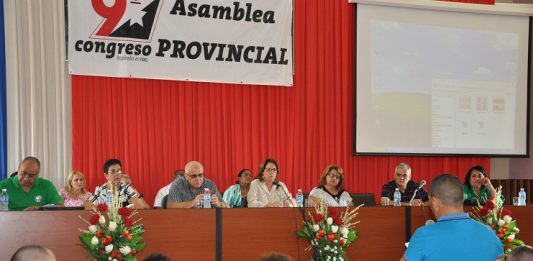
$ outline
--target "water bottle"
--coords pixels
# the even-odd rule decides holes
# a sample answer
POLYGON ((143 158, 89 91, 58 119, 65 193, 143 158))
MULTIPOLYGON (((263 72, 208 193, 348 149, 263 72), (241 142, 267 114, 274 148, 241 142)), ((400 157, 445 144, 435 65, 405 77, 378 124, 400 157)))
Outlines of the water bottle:
POLYGON ((394 206, 401 206, 401 194, 398 187, 397 189, 396 187, 394 194, 394 206))
POLYGON ((526 206, 526 191, 525 193, 524 188, 521 188, 519 193, 518 196, 519 197, 518 204, 520 206, 526 206))
POLYGON ((112 204, 113 198, 113 191, 111 189, 107 189, 106 193, 106 197, 105 201, 106 201, 105 203, 109 206, 113 205, 112 204))
POLYGON ((303 207, 304 205, 303 206, 304 201, 304 197, 301 189, 298 189, 296 196, 296 202, 298 207, 303 207))
POLYGON ((0 211, 8 211, 9 209, 9 197, 7 191, 7 189, 2 189, 2 191, 0 197, 0 211))
POLYGON ((211 197, 210 190, 208 188, 204 188, 204 193, 203 208, 211 208, 211 197))

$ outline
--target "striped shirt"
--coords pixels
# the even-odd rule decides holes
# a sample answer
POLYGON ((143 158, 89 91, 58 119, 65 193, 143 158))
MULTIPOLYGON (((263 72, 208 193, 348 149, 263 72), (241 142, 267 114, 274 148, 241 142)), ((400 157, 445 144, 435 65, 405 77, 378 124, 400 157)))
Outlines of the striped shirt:
MULTIPOLYGON (((119 196, 121 201, 124 206, 126 206, 129 204, 129 200, 133 197, 139 197, 136 193, 134 188, 129 184, 120 183, 119 190, 119 196)), ((106 193, 108 189, 108 184, 106 183, 104 184, 96 187, 94 195, 91 200, 95 205, 101 203, 105 203, 106 193)))

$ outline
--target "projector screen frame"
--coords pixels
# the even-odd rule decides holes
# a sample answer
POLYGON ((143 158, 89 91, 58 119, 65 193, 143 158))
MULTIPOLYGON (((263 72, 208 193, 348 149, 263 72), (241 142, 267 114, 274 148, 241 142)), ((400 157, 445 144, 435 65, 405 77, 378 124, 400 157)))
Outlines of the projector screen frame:
POLYGON ((480 157, 503 158, 529 158, 530 138, 530 113, 532 109, 530 104, 532 83, 531 80, 532 74, 533 52, 533 8, 526 4, 524 8, 518 8, 506 6, 497 6, 496 10, 493 5, 471 4, 451 2, 416 0, 411 0, 406 3, 401 0, 349 0, 350 3, 354 3, 354 39, 355 47, 353 56, 354 66, 354 98, 353 109, 353 133, 352 156, 406 156, 429 157, 480 157), (357 71, 358 67, 357 62, 357 12, 358 4, 364 4, 381 5, 413 8, 472 13, 491 14, 525 16, 529 17, 528 56, 526 94, 526 135, 525 154, 484 154, 462 153, 416 153, 394 152, 358 152, 356 144, 357 140, 357 71))

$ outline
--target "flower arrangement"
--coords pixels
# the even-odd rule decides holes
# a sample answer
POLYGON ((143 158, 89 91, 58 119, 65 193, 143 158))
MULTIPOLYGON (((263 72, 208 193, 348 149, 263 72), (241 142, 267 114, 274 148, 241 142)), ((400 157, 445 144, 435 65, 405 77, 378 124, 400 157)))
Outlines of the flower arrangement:
POLYGON ((111 260, 116 261, 121 260, 130 261, 137 260, 136 254, 143 250, 145 245, 142 239, 144 231, 143 225, 138 223, 140 219, 134 222, 131 218, 138 212, 134 212, 126 207, 121 207, 118 192, 116 192, 109 207, 102 203, 93 208, 91 217, 88 221, 80 217, 83 220, 88 224, 88 230, 79 229, 81 233, 79 237, 83 246, 94 260, 111 260))
POLYGON ((523 241, 516 239, 516 235, 520 231, 517 226, 517 222, 511 217, 512 213, 510 210, 503 207, 503 203, 501 199, 502 190, 501 186, 496 189, 496 195, 494 195, 486 201, 485 206, 477 205, 474 209, 473 217, 480 222, 486 224, 494 231, 504 247, 504 255, 508 256, 513 249, 519 246, 524 245, 523 241))
MULTIPOLYGON (((354 222, 357 212, 361 205, 350 211, 347 209, 343 212, 339 214, 338 209, 329 207, 321 200, 320 204, 315 205, 315 214, 308 213, 311 221, 304 221, 302 228, 296 232, 297 236, 308 240, 310 244, 306 249, 308 251, 316 247, 318 253, 315 252, 316 255, 320 255, 320 258, 325 261, 331 260, 336 261, 342 261, 347 259, 344 249, 350 245, 354 240, 358 238, 358 233, 352 228, 360 221, 354 222)), ((312 256, 311 260, 317 260, 318 256, 312 256)))

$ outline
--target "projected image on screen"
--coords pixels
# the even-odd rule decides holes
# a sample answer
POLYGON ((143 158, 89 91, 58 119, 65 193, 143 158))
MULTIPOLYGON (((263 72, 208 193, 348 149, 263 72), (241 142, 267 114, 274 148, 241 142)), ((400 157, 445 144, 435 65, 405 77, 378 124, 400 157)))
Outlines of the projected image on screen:
POLYGON ((362 10, 363 5, 359 5, 358 10, 356 106, 356 153, 486 154, 495 155, 524 155, 526 146, 527 106, 527 74, 528 18, 505 17, 503 24, 501 16, 468 14, 468 23, 458 23, 458 19, 464 18, 465 14, 426 10, 411 10, 403 8, 379 7, 371 6, 362 10), (417 21, 412 21, 410 12, 417 12, 417 21), (419 11, 430 13, 420 16, 419 11), (486 19, 493 21, 487 25, 486 19))

